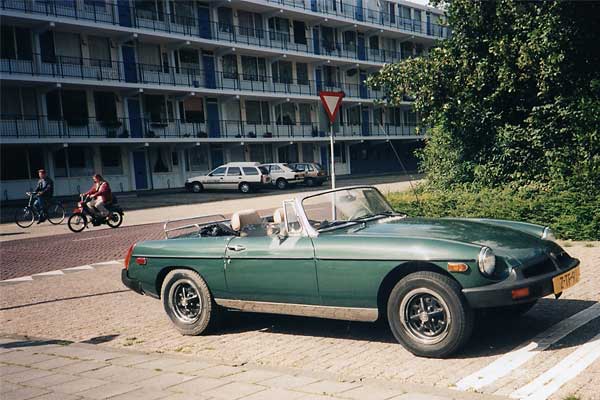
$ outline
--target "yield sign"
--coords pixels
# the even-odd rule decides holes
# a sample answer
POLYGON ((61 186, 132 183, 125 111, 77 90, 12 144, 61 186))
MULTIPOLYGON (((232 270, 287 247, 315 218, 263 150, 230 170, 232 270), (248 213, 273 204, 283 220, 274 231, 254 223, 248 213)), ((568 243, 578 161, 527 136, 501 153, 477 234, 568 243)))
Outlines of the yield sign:
POLYGON ((321 91, 319 94, 320 98, 332 124, 334 122, 342 101, 342 99, 345 95, 344 91, 340 92, 332 92, 321 91))

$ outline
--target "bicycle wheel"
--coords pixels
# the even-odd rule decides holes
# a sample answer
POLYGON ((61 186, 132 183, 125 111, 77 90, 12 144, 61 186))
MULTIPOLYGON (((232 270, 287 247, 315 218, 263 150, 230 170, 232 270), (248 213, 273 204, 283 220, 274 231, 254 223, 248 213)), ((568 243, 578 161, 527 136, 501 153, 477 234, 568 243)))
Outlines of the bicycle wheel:
POLYGON ((32 207, 26 206, 16 210, 15 215, 15 222, 18 226, 22 228, 26 228, 30 227, 33 223, 35 219, 35 213, 32 207))
POLYGON ((47 212, 47 217, 50 223, 54 225, 58 225, 58 224, 62 223, 65 217, 65 211, 63 207, 60 203, 53 203, 48 207, 47 212))

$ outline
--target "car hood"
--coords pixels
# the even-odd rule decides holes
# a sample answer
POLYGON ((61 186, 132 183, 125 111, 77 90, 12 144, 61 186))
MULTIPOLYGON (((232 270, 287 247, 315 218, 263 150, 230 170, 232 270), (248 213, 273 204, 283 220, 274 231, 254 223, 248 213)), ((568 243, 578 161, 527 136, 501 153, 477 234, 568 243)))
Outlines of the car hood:
POLYGON ((516 229, 491 223, 487 223, 483 220, 439 218, 434 219, 422 218, 405 218, 391 217, 370 222, 362 229, 349 230, 357 235, 367 235, 371 236, 419 238, 436 239, 466 243, 489 247, 494 250, 495 254, 504 258, 523 260, 537 257, 554 250, 557 245, 526 232, 516 229))

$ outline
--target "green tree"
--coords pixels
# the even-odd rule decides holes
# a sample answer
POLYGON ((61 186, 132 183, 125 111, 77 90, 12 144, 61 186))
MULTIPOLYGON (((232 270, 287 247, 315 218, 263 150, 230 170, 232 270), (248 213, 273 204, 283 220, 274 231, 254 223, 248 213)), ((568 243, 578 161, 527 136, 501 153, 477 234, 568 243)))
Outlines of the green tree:
POLYGON ((438 5, 445 9, 452 35, 430 51, 425 57, 407 59, 384 67, 379 74, 369 78, 369 85, 383 89, 385 100, 390 105, 399 104, 405 94, 415 98, 414 107, 420 113, 423 126, 431 127, 426 147, 421 154, 422 166, 432 185, 439 187, 468 183, 478 186, 535 185, 542 187, 576 187, 600 192, 600 2, 534 1, 497 0, 493 1, 454 0, 438 5))

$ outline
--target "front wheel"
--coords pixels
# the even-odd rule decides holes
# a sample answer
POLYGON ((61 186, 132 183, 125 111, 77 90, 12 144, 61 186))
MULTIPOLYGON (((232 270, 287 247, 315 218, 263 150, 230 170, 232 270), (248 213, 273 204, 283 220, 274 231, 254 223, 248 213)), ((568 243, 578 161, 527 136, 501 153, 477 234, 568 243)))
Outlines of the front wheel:
POLYGON ((122 224, 123 220, 123 216, 120 212, 112 211, 108 217, 107 216, 106 223, 112 228, 117 228, 122 224))
POLYGON ((316 185, 314 179, 312 178, 307 178, 305 182, 308 187, 312 187, 316 185))
POLYGON ((474 323, 473 313, 461 292, 460 285, 448 277, 437 273, 423 271, 411 274, 400 280, 393 289, 388 300, 387 313, 389 325, 396 339, 405 347, 415 355, 425 357, 447 357, 463 346, 470 338, 474 323))
POLYGON ((279 178, 276 182, 276 185, 278 189, 283 190, 287 188, 288 186, 288 182, 287 180, 283 178, 279 178))
POLYGON ((26 228, 30 227, 33 223, 35 219, 35 214, 33 208, 28 206, 26 206, 16 210, 15 215, 15 222, 18 226, 22 228, 26 228))
POLYGON ((47 210, 47 216, 50 223, 54 225, 58 225, 62 223, 65 217, 65 211, 63 207, 60 203, 54 203, 49 206, 47 210))
POLYGON ((249 183, 245 182, 243 182, 239 184, 239 188, 238 186, 240 192, 245 194, 250 193, 252 189, 249 183))
POLYGON ((199 182, 193 182, 190 187, 191 191, 194 193, 199 193, 203 191, 203 185, 199 182))
POLYGON ((214 301, 206 283, 199 274, 194 271, 179 269, 168 273, 164 280, 161 290, 161 297, 165 311, 178 331, 184 335, 198 335, 204 332, 206 329, 215 324, 220 310, 214 301))
POLYGON ((88 222, 86 216, 79 212, 75 213, 69 217, 67 224, 69 229, 74 233, 78 233, 84 230, 87 225, 88 222))

